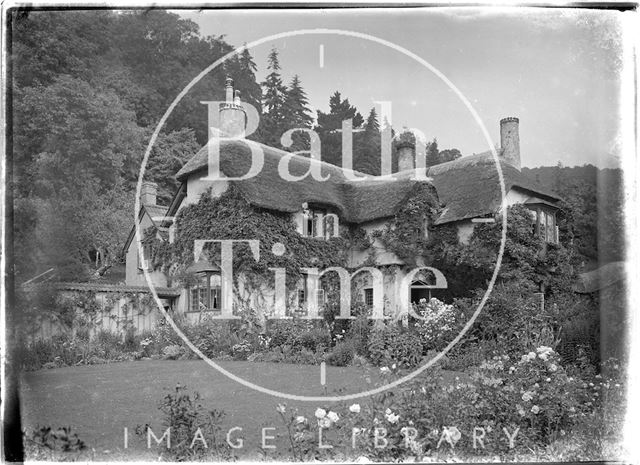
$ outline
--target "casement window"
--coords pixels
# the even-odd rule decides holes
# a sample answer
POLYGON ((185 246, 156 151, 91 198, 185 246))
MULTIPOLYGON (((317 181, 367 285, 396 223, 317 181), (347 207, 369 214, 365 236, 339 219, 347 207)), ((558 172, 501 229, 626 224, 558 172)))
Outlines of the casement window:
POLYGON ((532 216, 534 220, 533 229, 547 242, 557 244, 559 240, 558 226, 557 228, 555 213, 541 208, 539 208, 531 212, 533 212, 532 216))
POLYGON ((551 243, 558 243, 557 235, 557 231, 555 218, 555 214, 542 210, 539 213, 539 232, 545 241, 551 243))
POLYGON ((145 268, 148 272, 153 270, 152 263, 152 259, 153 249, 152 242, 147 242, 142 244, 143 257, 140 256, 140 251, 136 248, 137 260, 137 264, 138 272, 141 273, 145 268))
POLYGON ((208 273, 204 276, 200 276, 196 284, 191 287, 189 293, 189 312, 196 312, 221 311, 221 295, 220 276, 208 273))
POLYGON ((303 209, 301 223, 301 234, 306 237, 327 239, 339 236, 339 223, 338 216, 323 209, 312 208, 304 210, 303 209))
POLYGON ((317 302, 317 306, 319 310, 323 309, 325 302, 325 293, 324 289, 317 289, 316 292, 317 302))
POLYGON ((364 304, 367 306, 373 306, 373 288, 365 288, 363 291, 363 296, 364 304))
MULTIPOLYGON (((307 286, 306 278, 301 282, 297 291, 297 303, 300 308, 306 309, 308 302, 309 294, 307 286)), ((322 310, 325 304, 326 298, 324 289, 316 289, 315 294, 316 299, 316 303, 318 310, 322 310)))

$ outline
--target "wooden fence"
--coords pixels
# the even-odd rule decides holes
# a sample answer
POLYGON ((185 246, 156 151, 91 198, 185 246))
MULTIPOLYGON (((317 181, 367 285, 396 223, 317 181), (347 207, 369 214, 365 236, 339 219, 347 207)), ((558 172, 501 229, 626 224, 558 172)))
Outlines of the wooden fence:
MULTIPOLYGON (((152 330, 162 317, 161 313, 148 288, 137 286, 109 285, 97 285, 85 283, 57 283, 56 311, 43 311, 29 320, 28 327, 24 329, 28 340, 49 339, 58 334, 74 334, 79 330, 87 330, 92 337, 100 331, 107 331, 118 334, 123 338, 128 330, 132 330, 136 333, 152 330)), ((162 288, 156 290, 165 308, 172 309, 176 307, 175 303, 180 296, 180 290, 162 288)), ((30 292, 38 292, 37 288, 30 292)))

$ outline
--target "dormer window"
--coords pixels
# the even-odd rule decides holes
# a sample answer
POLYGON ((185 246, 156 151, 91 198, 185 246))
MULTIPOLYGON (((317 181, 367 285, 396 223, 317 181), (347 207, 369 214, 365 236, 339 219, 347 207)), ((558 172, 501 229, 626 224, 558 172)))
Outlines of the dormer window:
POLYGON ((303 204, 303 209, 301 215, 300 228, 299 232, 306 237, 324 239, 328 239, 339 236, 339 223, 338 216, 330 212, 326 209, 310 207, 306 204, 303 204))

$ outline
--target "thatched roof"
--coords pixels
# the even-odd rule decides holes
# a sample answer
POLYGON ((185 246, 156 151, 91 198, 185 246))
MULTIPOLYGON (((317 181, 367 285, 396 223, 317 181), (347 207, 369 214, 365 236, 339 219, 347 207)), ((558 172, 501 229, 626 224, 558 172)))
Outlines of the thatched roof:
MULTIPOLYGON (((308 171, 311 163, 319 163, 311 159, 279 150, 258 143, 264 154, 264 166, 255 177, 234 183, 250 203, 258 207, 291 213, 300 211, 302 203, 329 205, 335 208, 346 221, 356 223, 392 216, 411 192, 415 185, 415 181, 391 179, 383 181, 349 181, 340 167, 322 162, 320 170, 323 178, 328 175, 329 179, 325 181, 317 181, 309 176, 301 181, 287 181, 279 175, 278 166, 283 156, 290 155, 289 172, 294 176, 301 176, 308 171)), ((238 141, 222 141, 220 149, 220 170, 228 177, 238 177, 248 173, 251 162, 251 151, 245 143, 238 141)), ((185 181, 190 174, 208 169, 208 150, 206 145, 182 167, 176 176, 179 181, 185 181)), ((354 173, 362 177, 362 173, 354 173)))
MULTIPOLYGON (((469 156, 430 167, 427 173, 432 179, 441 202, 445 208, 435 224, 442 224, 486 215, 497 211, 502 203, 502 196, 498 171, 494 160, 490 152, 469 156)), ((505 185, 505 193, 515 188, 525 191, 552 204, 556 203, 561 199, 556 195, 547 191, 535 182, 523 176, 521 172, 511 165, 501 160, 500 164, 505 185)))
MULTIPOLYGON (((255 177, 235 183, 247 200, 255 206, 286 212, 300 211, 302 203, 331 205, 336 208, 346 222, 361 223, 394 215, 420 181, 412 180, 413 171, 400 172, 384 180, 353 181, 347 178, 340 167, 292 154, 261 144, 257 144, 264 152, 264 167, 255 177), (320 163, 322 176, 330 176, 327 181, 318 181, 308 176, 304 180, 292 182, 282 179, 278 172, 278 165, 284 155, 290 155, 289 172, 296 177, 305 174, 312 163, 320 163)), ((502 200, 498 173, 490 151, 430 167, 426 173, 435 187, 444 210, 436 224, 443 224, 494 213, 500 207, 502 200)), ((243 141, 222 141, 220 147, 220 169, 228 177, 238 177, 248 173, 251 161, 251 151, 243 141)), ((515 187, 528 191, 533 195, 553 203, 560 199, 526 178, 515 167, 501 161, 506 192, 515 187)), ((206 145, 182 167, 176 176, 179 181, 184 181, 193 173, 207 170, 208 150, 206 145)))

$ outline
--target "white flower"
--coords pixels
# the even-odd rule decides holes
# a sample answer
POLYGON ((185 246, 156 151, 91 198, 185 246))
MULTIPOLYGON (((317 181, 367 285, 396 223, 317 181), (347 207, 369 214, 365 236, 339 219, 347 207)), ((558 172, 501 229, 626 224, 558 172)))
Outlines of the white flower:
POLYGON ((319 419, 324 418, 327 414, 327 413, 324 409, 320 408, 318 408, 315 412, 315 417, 319 419))
POLYGON ((531 408, 531 412, 535 414, 538 414, 540 412, 540 408, 536 405, 535 405, 531 408))
POLYGON ((349 409, 352 413, 360 413, 361 409, 360 405, 358 404, 354 404, 350 406, 349 409))
POLYGON ((393 424, 397 423, 400 417, 399 416, 399 415, 392 413, 390 409, 387 409, 385 413, 385 417, 387 420, 388 421, 393 424))
POLYGON ((340 419, 339 418, 338 414, 332 411, 330 411, 327 415, 327 417, 330 421, 335 423, 336 422, 340 419))
POLYGON ((328 417, 324 417, 319 419, 318 420, 318 426, 321 428, 328 428, 330 427, 332 423, 330 419, 328 417))
POLYGON ((537 352, 539 357, 543 360, 546 361, 550 355, 552 355, 554 351, 550 347, 544 346, 542 346, 537 348, 537 352))
POLYGON ((391 368, 394 370, 396 369, 396 364, 394 363, 391 368))
POLYGON ((557 370, 557 366, 556 365, 552 363, 551 365, 550 363, 549 369, 551 372, 555 372, 557 370))
POLYGON ((301 424, 301 423, 305 423, 306 422, 306 418, 303 416, 298 416, 296 419, 296 423, 301 424))
POLYGON ((446 434, 452 439, 454 444, 458 442, 459 441, 461 437, 461 433, 457 427, 453 426, 454 427, 445 427, 446 434))
POLYGON ((551 382, 551 378, 546 378, 545 381, 547 382, 551 382))
POLYGON ((279 403, 276 409, 278 412, 284 414, 286 410, 286 409, 285 405, 279 403))
POLYGON ((380 370, 382 373, 386 373, 390 371, 388 367, 381 367, 380 370))
POLYGON ((529 392, 531 391, 526 391, 522 396, 522 400, 526 402, 531 401, 533 397, 533 393, 529 392))

